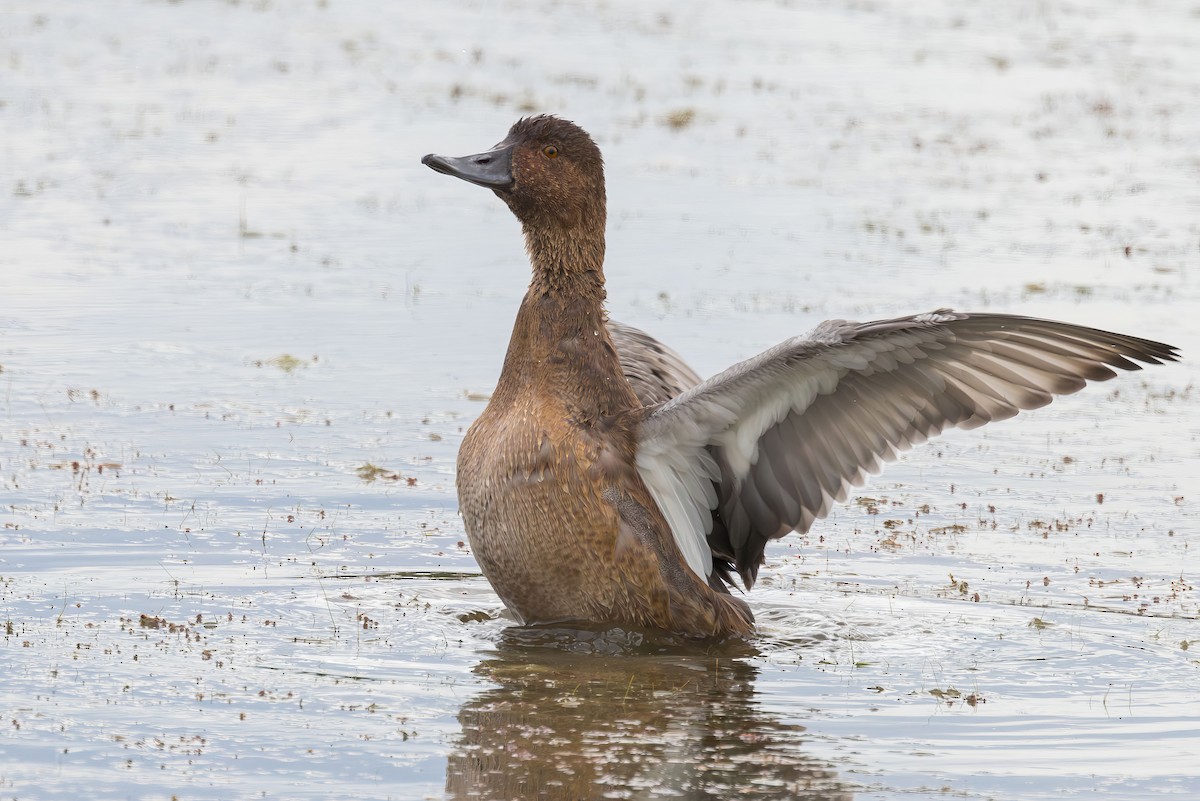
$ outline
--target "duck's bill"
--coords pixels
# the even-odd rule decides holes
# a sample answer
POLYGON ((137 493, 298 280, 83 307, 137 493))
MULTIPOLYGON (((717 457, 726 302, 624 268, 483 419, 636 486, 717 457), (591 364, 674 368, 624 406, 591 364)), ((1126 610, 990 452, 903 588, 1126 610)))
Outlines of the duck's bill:
POLYGON ((505 190, 511 188, 515 182, 512 176, 512 147, 502 147, 483 153, 461 157, 451 157, 429 154, 422 159, 422 163, 434 170, 485 187, 498 190, 505 190))

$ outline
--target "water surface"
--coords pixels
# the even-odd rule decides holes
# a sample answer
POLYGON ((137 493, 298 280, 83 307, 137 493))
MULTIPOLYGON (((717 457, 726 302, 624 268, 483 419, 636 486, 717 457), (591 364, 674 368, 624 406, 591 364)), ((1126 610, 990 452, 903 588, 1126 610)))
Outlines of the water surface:
POLYGON ((1200 113, 1200 26, 1187 4, 859 2, 541 3, 9 3, 0 26, 0 618, 0 795, 17 799, 809 798, 1128 799, 1200 795, 1200 627, 1195 586, 1200 439, 1194 354, 1200 351, 1200 113), (811 532, 775 544, 751 596, 763 636, 749 648, 688 646, 628 632, 514 631, 466 546, 453 489, 456 446, 494 384, 527 272, 516 222, 491 194, 427 171, 421 154, 478 152, 499 140, 516 116, 547 110, 577 120, 597 137, 609 166, 609 302, 614 316, 655 333, 708 375, 829 317, 868 319, 946 306, 1047 316, 1159 338, 1184 348, 1184 363, 1125 376, 998 427, 948 436, 907 456, 811 532))

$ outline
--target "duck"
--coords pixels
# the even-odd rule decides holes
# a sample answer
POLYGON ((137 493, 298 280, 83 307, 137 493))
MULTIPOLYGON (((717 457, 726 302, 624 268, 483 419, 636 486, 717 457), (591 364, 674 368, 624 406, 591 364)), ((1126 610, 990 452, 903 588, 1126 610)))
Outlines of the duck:
POLYGON ((456 481, 460 512, 469 542, 484 575, 517 623, 630 627, 700 640, 756 636, 750 605, 730 591, 754 586, 769 541, 810 528, 898 454, 950 428, 968 429, 1005 419, 1124 372, 1179 359, 1177 347, 1064 322, 998 313, 964 313, 945 308, 871 323, 832 319, 702 381, 679 355, 646 333, 607 318, 604 268, 606 205, 603 158, 591 135, 569 120, 549 114, 520 118, 496 146, 462 158, 428 154, 423 165, 492 191, 519 221, 532 270, 494 392, 459 446, 456 481))

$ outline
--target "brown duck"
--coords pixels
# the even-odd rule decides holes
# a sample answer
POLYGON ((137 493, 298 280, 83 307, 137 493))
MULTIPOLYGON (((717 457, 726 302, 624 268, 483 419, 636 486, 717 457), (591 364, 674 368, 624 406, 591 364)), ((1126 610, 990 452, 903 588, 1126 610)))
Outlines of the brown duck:
POLYGON ((429 155, 422 162, 435 170, 493 190, 520 220, 533 269, 493 398, 466 435, 458 456, 458 494, 466 531, 482 570, 508 608, 522 623, 581 621, 663 629, 690 637, 749 636, 755 628, 748 605, 728 592, 736 572, 747 589, 754 583, 767 541, 810 526, 899 452, 951 427, 972 428, 1034 408, 1125 370, 1178 358, 1175 347, 1066 323, 999 314, 967 314, 946 310, 866 324, 834 319, 702 382, 677 355, 640 331, 609 321, 604 308, 605 192, 601 153, 586 131, 552 115, 519 120, 490 152, 458 158, 429 155))

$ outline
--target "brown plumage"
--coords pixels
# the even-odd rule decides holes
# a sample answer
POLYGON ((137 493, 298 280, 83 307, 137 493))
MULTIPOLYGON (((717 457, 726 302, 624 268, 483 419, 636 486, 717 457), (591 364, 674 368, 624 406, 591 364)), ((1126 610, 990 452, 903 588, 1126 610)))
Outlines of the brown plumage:
POLYGON ((636 470, 636 412, 644 406, 623 374, 606 322, 603 272, 605 201, 601 155, 589 136, 577 127, 548 116, 519 121, 497 150, 510 152, 512 188, 496 191, 522 223, 534 276, 519 309, 498 385, 485 411, 470 428, 457 457, 460 508, 476 559, 503 601, 522 622, 609 621, 703 636, 752 632, 752 619, 744 602, 714 591, 686 567, 666 523, 636 470))
POLYGON ((754 630, 749 608, 726 589, 736 572, 748 588, 754 581, 768 540, 808 526, 897 452, 952 426, 973 427, 1036 406, 1121 370, 1177 358, 1171 346, 1068 324, 1002 315, 971 315, 945 311, 865 324, 834 320, 703 382, 677 356, 641 331, 607 321, 604 306, 605 193, 601 153, 582 128, 553 116, 521 119, 492 151, 462 158, 426 156, 423 162, 438 171, 493 189, 520 220, 534 272, 520 307, 498 384, 489 405, 467 433, 458 456, 458 493, 465 527, 482 570, 508 608, 524 623, 584 621, 662 629, 692 637, 749 636, 754 630))

